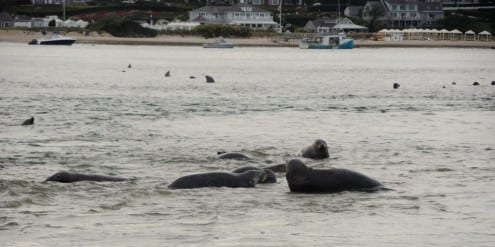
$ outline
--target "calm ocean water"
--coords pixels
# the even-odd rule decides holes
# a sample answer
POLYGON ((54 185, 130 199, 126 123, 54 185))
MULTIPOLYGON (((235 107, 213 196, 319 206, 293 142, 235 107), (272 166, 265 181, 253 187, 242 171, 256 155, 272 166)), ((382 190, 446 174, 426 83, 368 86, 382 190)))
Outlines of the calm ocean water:
POLYGON ((320 51, 291 48, 258 48, 204 49, 197 47, 74 45, 70 47, 29 46, 24 44, 0 43, 0 246, 359 246, 492 246, 495 240, 495 86, 489 86, 495 78, 495 51, 485 49, 446 49, 394 48, 320 51), (254 189, 211 188, 170 191, 166 185, 182 175, 210 171, 227 171, 250 164, 241 161, 217 160, 216 151, 238 151, 265 162, 280 163, 294 157, 299 150, 319 137, 327 141, 331 158, 323 161, 303 160, 315 168, 341 167, 359 171, 380 181, 393 190, 375 193, 350 192, 310 195, 290 193, 283 174, 275 185, 259 185, 254 189), (47 177, 61 170, 83 173, 114 175, 133 179, 117 183, 82 182, 70 184, 43 183, 47 177), (35 116, 35 126, 20 126, 23 120, 35 116), (204 75, 212 75, 217 83, 205 84, 204 75), (391 89, 394 82, 402 84, 399 90, 391 89), (471 86, 477 80, 482 86, 471 86), (169 70, 172 77, 163 76, 169 70))

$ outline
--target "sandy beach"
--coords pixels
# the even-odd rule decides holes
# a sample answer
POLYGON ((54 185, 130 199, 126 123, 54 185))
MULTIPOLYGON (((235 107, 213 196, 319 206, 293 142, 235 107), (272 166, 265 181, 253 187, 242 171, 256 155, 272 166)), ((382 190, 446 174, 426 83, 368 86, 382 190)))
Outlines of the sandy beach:
MULTIPOLYGON (((215 41, 212 39, 207 39, 197 36, 162 35, 152 38, 122 38, 114 37, 106 33, 88 32, 70 32, 65 35, 75 38, 79 44, 99 44, 144 45, 175 45, 196 46, 215 41)), ((415 40, 393 41, 375 41, 367 39, 358 39, 355 39, 355 48, 370 47, 445 47, 468 48, 495 48, 495 41, 453 41, 443 40, 425 41, 415 40)), ((274 36, 270 37, 237 38, 229 38, 229 40, 238 46, 282 47, 295 47, 299 45, 299 40, 295 39, 285 39, 281 36, 278 37, 274 36)), ((0 31, 0 42, 6 42, 27 43, 33 39, 38 39, 42 36, 41 32, 25 30, 10 30, 4 29, 0 31)))

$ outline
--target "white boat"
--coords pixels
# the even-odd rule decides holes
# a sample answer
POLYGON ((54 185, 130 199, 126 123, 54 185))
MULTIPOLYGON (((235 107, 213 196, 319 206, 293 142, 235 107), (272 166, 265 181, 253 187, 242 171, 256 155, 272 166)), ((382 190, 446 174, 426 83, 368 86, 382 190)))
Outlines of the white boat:
POLYGON ((207 43, 203 44, 203 47, 206 48, 233 48, 234 46, 234 44, 230 42, 227 42, 223 37, 219 37, 215 42, 211 43, 207 43))
POLYGON ((76 41, 75 39, 71 37, 65 36, 59 34, 55 34, 47 38, 42 38, 37 40, 35 39, 28 43, 31 45, 37 45, 35 44, 44 45, 71 45, 76 41))
POLYGON ((333 35, 325 35, 317 37, 316 39, 310 40, 306 38, 301 40, 299 47, 303 49, 352 49, 354 46, 354 40, 351 38, 347 38, 344 33, 340 33, 333 35))

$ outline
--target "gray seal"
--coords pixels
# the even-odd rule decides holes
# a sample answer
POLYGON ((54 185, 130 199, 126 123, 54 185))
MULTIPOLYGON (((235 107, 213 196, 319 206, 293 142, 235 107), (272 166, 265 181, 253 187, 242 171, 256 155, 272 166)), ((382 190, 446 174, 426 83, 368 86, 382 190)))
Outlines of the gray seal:
POLYGON ((252 170, 261 171, 265 173, 265 176, 258 182, 261 183, 276 183, 277 181, 275 174, 273 171, 265 168, 259 168, 251 166, 248 166, 244 167, 238 168, 232 171, 234 173, 241 173, 252 170))
POLYGON ((343 191, 374 191, 383 188, 381 183, 360 173, 351 170, 334 168, 328 169, 314 169, 307 167, 301 160, 293 159, 288 162, 287 167, 286 178, 291 192, 312 193, 335 193, 343 191))
POLYGON ((21 124, 24 126, 29 125, 33 125, 34 123, 34 117, 32 117, 26 120, 21 124))
POLYGON ((214 78, 208 75, 205 75, 206 82, 209 83, 214 83, 215 82, 214 78))
POLYGON ((302 149, 301 152, 301 156, 306 158, 319 159, 324 159, 329 157, 328 149, 327 144, 324 140, 320 139, 318 139, 313 142, 313 144, 309 146, 302 149))
POLYGON ((286 171, 286 165, 284 162, 283 164, 279 164, 266 167, 263 167, 263 169, 267 169, 272 171, 274 172, 278 172, 285 173, 286 171))
POLYGON ((262 180, 266 173, 262 171, 255 170, 251 170, 243 173, 215 172, 194 174, 185 176, 177 179, 168 186, 169 189, 189 189, 207 187, 229 187, 233 188, 242 187, 248 188, 253 187, 262 180))
POLYGON ((222 152, 217 152, 219 160, 220 159, 225 159, 242 160, 252 160, 251 158, 243 154, 234 152, 228 152, 230 153, 222 152))
POLYGON ((127 180, 128 179, 118 177, 101 175, 90 175, 75 173, 63 172, 59 172, 47 178, 45 181, 50 181, 64 183, 69 183, 83 181, 109 182, 118 182, 127 180))

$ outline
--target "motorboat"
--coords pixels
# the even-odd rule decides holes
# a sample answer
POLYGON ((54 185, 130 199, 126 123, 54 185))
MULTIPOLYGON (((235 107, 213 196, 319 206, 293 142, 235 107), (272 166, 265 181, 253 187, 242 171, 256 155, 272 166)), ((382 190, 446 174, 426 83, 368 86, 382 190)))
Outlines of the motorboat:
POLYGON ((203 44, 203 47, 206 48, 232 48, 236 45, 232 44, 234 43, 228 42, 222 37, 218 37, 215 42, 211 43, 207 43, 203 44))
POLYGON ((343 32, 338 34, 330 35, 323 35, 311 40, 307 38, 302 39, 300 43, 299 47, 303 49, 352 49, 354 46, 354 40, 351 38, 347 38, 343 32))
POLYGON ((39 44, 40 45, 71 45, 77 40, 71 37, 65 36, 64 36, 60 34, 53 34, 53 35, 47 38, 35 39, 31 40, 28 44, 33 45, 39 44))

